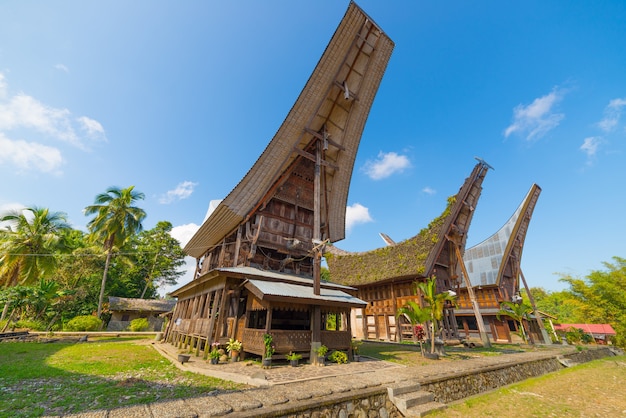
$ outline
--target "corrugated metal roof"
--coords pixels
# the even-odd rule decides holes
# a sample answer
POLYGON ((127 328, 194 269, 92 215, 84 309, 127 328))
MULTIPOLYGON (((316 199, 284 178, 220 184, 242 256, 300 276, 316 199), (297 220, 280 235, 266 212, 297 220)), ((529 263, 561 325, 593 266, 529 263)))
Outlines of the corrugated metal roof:
POLYGON ((320 289, 320 295, 313 294, 313 287, 300 285, 293 283, 275 282, 252 279, 249 279, 245 286, 253 286, 265 296, 271 296, 291 298, 307 299, 311 300, 361 306, 367 305, 367 302, 352 296, 340 290, 324 288, 320 289))
POLYGON ((616 335, 616 331, 615 331, 610 324, 555 324, 554 326, 555 330, 562 330, 566 331, 570 328, 577 328, 582 330, 587 333, 597 334, 616 335))
POLYGON ((132 311, 155 312, 168 312, 172 310, 176 304, 176 300, 156 300, 132 298, 126 298, 110 296, 109 297, 110 310, 115 311, 132 311))

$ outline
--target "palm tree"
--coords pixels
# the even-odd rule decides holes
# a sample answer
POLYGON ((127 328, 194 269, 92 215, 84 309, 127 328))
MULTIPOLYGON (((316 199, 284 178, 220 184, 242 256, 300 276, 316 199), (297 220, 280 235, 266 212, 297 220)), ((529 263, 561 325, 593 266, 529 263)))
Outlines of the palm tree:
MULTIPOLYGON (((412 327, 413 341, 417 344, 417 335, 415 327, 420 324, 427 322, 430 318, 430 310, 427 308, 422 308, 416 301, 408 300, 405 305, 397 310, 396 317, 403 316, 408 319, 412 327)), ((420 344, 421 347, 421 341, 420 344)))
POLYGON ((42 277, 51 273, 56 269, 56 263, 55 254, 65 249, 63 233, 71 229, 68 223, 66 214, 62 212, 51 212, 46 208, 33 207, 20 210, 12 210, 0 216, 0 222, 5 222, 10 225, 4 229, 0 230, 0 284, 5 287, 35 283, 42 277))
POLYGON ((427 308, 429 311, 431 326, 431 353, 435 353, 435 337, 437 333, 438 324, 443 318, 444 307, 445 307, 447 301, 454 302, 455 296, 449 292, 436 293, 436 279, 432 277, 425 282, 420 282, 416 284, 417 289, 422 293, 424 300, 428 305, 427 308))
POLYGON ((531 306, 524 303, 516 303, 509 301, 504 301, 500 303, 501 309, 496 313, 496 317, 499 321, 501 316, 508 316, 519 324, 520 334, 525 344, 528 342, 526 332, 525 333, 524 320, 529 319, 530 313, 533 312, 533 308, 531 306))
POLYGON ((145 210, 132 205, 137 201, 145 198, 144 194, 134 190, 134 185, 124 189, 110 187, 107 191, 96 196, 94 205, 87 206, 84 211, 86 215, 96 215, 87 225, 90 232, 90 237, 93 241, 101 243, 106 254, 106 258, 97 311, 97 317, 101 315, 108 270, 114 247, 121 247, 132 234, 140 232, 143 228, 141 223, 146 216, 145 210))

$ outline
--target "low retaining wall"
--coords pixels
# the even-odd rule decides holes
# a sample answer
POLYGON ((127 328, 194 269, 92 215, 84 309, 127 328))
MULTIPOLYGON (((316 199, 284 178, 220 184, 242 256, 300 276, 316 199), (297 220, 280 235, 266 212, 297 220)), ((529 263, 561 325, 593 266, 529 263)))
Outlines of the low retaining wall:
MULTIPOLYGON (((475 372, 430 379, 420 382, 423 390, 431 392, 435 395, 435 401, 446 403, 455 401, 485 392, 530 378, 561 370, 563 366, 557 357, 543 359, 514 364, 505 364, 486 369, 482 369, 475 372)), ((598 348, 569 354, 562 356, 575 363, 582 363, 613 355, 609 348, 598 348)))
MULTIPOLYGON (((433 393, 437 402, 448 403, 485 392, 530 378, 561 370, 563 366, 556 356, 543 359, 511 364, 503 364, 470 372, 438 378, 426 379, 420 382, 422 390, 433 393)), ((283 405, 282 410, 265 410, 260 415, 258 410, 251 416, 289 418, 350 417, 348 416, 394 418, 403 416, 389 399, 386 388, 380 389, 376 388, 357 394, 345 395, 339 394, 326 398, 322 401, 318 400, 314 404, 290 405, 287 410, 283 405)), ((575 363, 582 363, 614 355, 608 348, 598 348, 569 354, 562 356, 575 363)), ((235 414, 240 417, 248 414, 235 414)))
POLYGON ((321 400, 310 401, 303 401, 297 404, 279 405, 273 407, 230 414, 226 416, 240 418, 245 417, 268 418, 311 418, 334 417, 342 418, 359 417, 402 418, 403 416, 390 400, 387 394, 387 388, 369 388, 356 394, 334 394, 321 400))

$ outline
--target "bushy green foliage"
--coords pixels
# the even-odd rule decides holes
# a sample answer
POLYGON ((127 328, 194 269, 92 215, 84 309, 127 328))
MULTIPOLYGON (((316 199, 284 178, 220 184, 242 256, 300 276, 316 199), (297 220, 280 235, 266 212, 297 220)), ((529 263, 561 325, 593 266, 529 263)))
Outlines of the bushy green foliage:
POLYGON ((64 327, 66 331, 99 331, 102 327, 102 321, 98 318, 92 315, 87 315, 85 316, 78 316, 72 319, 66 323, 64 327))
POLYGON ((22 319, 18 321, 17 321, 15 325, 15 328, 22 329, 28 329, 32 331, 45 331, 46 327, 47 326, 43 323, 39 321, 27 319, 22 319))
POLYGON ((610 324, 618 334, 612 338, 612 343, 620 347, 626 347, 626 296, 626 259, 618 257, 613 257, 613 263, 603 263, 606 270, 595 270, 582 279, 563 274, 560 281, 569 284, 570 289, 558 292, 547 292, 540 288, 530 288, 537 305, 538 309, 557 317, 557 322, 568 324, 578 324, 582 323, 597 324, 610 324))
POLYGON ((336 350, 331 353, 328 358, 331 362, 335 362, 338 364, 344 364, 348 362, 348 357, 346 353, 338 350, 336 350))
POLYGON ((151 327, 147 318, 138 318, 131 321, 129 326, 129 330, 133 332, 139 332, 146 331, 151 327))
POLYGON ((578 328, 571 327, 568 331, 565 332, 565 336, 569 344, 574 344, 581 343, 588 344, 594 341, 592 336, 587 333, 582 329, 578 328))

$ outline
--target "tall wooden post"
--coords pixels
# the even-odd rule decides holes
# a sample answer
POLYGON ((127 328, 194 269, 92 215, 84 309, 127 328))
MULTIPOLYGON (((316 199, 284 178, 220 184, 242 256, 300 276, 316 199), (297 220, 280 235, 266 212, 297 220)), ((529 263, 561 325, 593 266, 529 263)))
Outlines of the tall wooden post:
POLYGON ((528 286, 520 266, 519 272, 524 286, 526 290, 538 325, 540 329, 541 335, 542 333, 542 338, 545 344, 551 344, 551 340, 546 330, 540 315, 538 311, 533 297, 528 286))
POLYGON ((479 306, 476 300, 474 292, 461 254, 458 245, 453 242, 456 254, 462 270, 463 276, 465 283, 476 319, 479 330, 480 336, 483 346, 488 348, 491 347, 491 344, 486 331, 482 315, 480 312, 479 306))
MULTIPOLYGON (((316 159, 314 177, 314 222, 312 234, 313 246, 313 291, 314 295, 320 295, 321 281, 321 257, 322 247, 319 243, 321 240, 321 207, 320 203, 321 195, 321 144, 319 139, 316 144, 316 159)), ((317 356, 316 351, 321 345, 321 313, 320 304, 313 305, 311 323, 312 330, 310 358, 313 364, 317 364, 317 356)), ((324 137, 326 133, 324 129, 324 137)))

